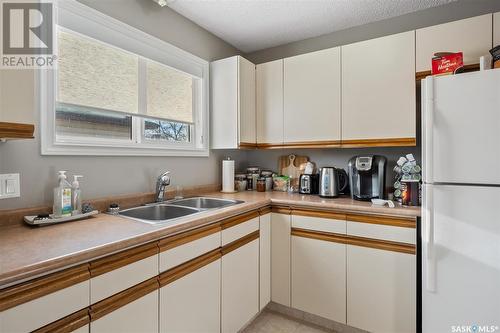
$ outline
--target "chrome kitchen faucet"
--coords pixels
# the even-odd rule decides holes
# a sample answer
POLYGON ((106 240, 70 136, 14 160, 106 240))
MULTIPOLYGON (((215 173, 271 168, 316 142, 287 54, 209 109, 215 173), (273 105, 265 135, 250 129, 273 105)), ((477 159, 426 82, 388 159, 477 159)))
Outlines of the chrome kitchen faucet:
POLYGON ((157 178, 156 189, 156 202, 160 202, 164 201, 165 194, 165 190, 168 185, 170 185, 170 181, 171 179, 169 175, 171 173, 168 171, 166 171, 157 178))

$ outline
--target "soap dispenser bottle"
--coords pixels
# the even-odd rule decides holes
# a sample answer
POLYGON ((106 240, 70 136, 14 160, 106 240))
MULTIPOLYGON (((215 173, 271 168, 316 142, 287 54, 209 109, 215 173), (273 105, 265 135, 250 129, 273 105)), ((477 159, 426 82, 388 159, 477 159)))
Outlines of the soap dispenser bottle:
POLYGON ((58 182, 58 186, 54 190, 54 196, 53 213, 54 217, 62 217, 71 216, 72 210, 72 206, 71 202, 72 198, 71 192, 72 192, 71 186, 66 179, 65 171, 59 171, 58 182))
POLYGON ((72 207, 72 215, 77 215, 82 214, 82 206, 81 191, 79 182, 79 178, 84 177, 81 175, 73 175, 74 179, 72 183, 72 201, 71 199, 72 207))

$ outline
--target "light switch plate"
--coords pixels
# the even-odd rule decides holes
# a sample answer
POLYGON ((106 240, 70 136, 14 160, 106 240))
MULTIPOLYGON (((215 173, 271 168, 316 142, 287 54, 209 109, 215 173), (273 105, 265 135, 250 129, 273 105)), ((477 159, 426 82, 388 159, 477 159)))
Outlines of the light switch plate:
POLYGON ((20 197, 20 174, 0 174, 0 199, 20 197))

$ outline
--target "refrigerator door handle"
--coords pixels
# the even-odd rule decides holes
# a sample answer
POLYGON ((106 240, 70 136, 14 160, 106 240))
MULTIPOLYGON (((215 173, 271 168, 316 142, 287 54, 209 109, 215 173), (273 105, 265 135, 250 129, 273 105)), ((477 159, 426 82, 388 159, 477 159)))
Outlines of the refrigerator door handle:
POLYGON ((430 292, 436 292, 436 264, 434 240, 434 221, 433 198, 433 190, 432 185, 425 185, 425 200, 423 212, 424 234, 424 248, 425 254, 423 259, 425 267, 425 288, 430 292))
POLYGON ((423 123, 422 127, 424 132, 423 134, 424 150, 423 177, 424 182, 429 183, 433 183, 433 138, 434 116, 434 78, 431 76, 425 78, 423 83, 422 104, 424 106, 422 115, 423 123))

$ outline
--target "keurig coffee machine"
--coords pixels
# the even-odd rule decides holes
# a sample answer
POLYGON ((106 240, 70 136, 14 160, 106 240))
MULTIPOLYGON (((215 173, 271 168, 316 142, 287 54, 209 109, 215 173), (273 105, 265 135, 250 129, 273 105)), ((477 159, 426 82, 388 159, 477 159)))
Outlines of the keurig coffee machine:
POLYGON ((348 163, 349 183, 351 191, 351 198, 358 200, 370 200, 374 198, 378 198, 383 199, 385 190, 385 179, 386 157, 378 155, 374 155, 372 156, 356 156, 350 159, 348 163))

